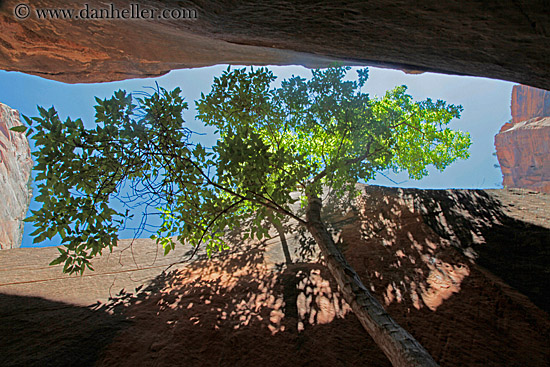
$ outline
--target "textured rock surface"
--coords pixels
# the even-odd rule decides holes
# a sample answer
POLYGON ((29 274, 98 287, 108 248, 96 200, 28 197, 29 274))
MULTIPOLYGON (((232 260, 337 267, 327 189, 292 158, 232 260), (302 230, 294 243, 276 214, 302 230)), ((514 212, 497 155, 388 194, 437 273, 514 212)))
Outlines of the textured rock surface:
MULTIPOLYGON (((230 366, 260 365, 270 367, 305 365, 318 366, 352 365, 389 366, 388 362, 347 308, 326 269, 308 255, 309 238, 286 222, 286 236, 295 264, 286 268, 278 235, 272 230, 270 239, 262 243, 243 243, 237 234, 232 237, 232 251, 209 260, 201 258, 167 267, 183 258, 188 248, 181 247, 167 258, 157 257, 154 241, 138 240, 131 253, 130 241, 123 241, 115 252, 95 260, 96 273, 87 273, 84 277, 60 275, 60 266, 50 267, 46 265, 56 253, 55 248, 17 249, 0 252, 0 270, 5 275, 0 286, 0 364, 4 366, 80 365, 113 366, 171 366, 175 365, 230 366), (90 308, 80 306, 100 301, 90 308)), ((361 277, 396 320, 416 337, 442 366, 545 366, 550 359, 550 319, 547 313, 550 309, 549 287, 550 195, 523 190, 416 190, 367 186, 352 211, 344 201, 331 205, 337 212, 329 213, 336 239, 361 277)))
POLYGON ((550 117, 540 117, 515 124, 507 130, 501 132, 495 136, 495 146, 497 151, 497 155, 503 176, 503 186, 508 187, 514 187, 531 189, 540 191, 550 193, 550 117))
POLYGON ((550 192, 550 92, 539 89, 521 85, 513 86, 511 104, 511 110, 512 118, 511 122, 504 124, 500 131, 495 137, 495 145, 497 156, 503 176, 503 186, 532 189, 544 192, 550 192))
POLYGON ((511 108, 512 122, 513 124, 529 120, 536 117, 543 117, 550 116, 550 92, 548 91, 523 85, 517 85, 513 87, 512 93, 511 108))
MULTIPOLYGON (((327 57, 363 64, 396 67, 409 70, 434 71, 482 76, 514 81, 550 90, 550 57, 550 13, 547 1, 468 1, 458 0, 422 2, 377 0, 359 2, 283 1, 243 1, 235 2, 204 0, 139 2, 144 7, 190 7, 198 12, 197 20, 86 20, 36 19, 35 8, 74 8, 76 3, 66 0, 59 1, 43 0, 31 2, 31 17, 20 21, 15 19, 14 10, 19 0, 0 1, 0 69, 20 71, 67 82, 93 82, 160 75, 174 69, 223 63, 242 64, 302 64, 310 66, 327 66, 327 57)), ((129 8, 130 0, 112 1, 118 9, 129 8)), ((96 0, 88 2, 90 8, 106 8, 107 4, 96 0)))
POLYGON ((27 212, 32 192, 29 186, 30 174, 32 166, 29 143, 24 134, 8 130, 12 127, 21 125, 18 112, 0 102, 0 249, 20 247, 23 230, 23 221, 27 212))

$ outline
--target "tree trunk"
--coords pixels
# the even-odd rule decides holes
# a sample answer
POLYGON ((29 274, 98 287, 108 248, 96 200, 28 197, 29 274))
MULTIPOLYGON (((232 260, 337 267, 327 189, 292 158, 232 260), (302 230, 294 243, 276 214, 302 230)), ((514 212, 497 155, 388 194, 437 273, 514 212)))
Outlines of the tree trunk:
POLYGON ((274 219, 273 214, 269 209, 267 212, 267 216, 270 222, 275 228, 278 232, 281 243, 282 248, 285 259, 287 265, 291 265, 293 263, 292 260, 287 241, 286 240, 284 227, 278 222, 277 223, 274 219))
POLYGON ((366 288, 355 271, 348 263, 334 241, 321 219, 322 201, 318 198, 310 198, 306 210, 307 228, 316 241, 324 257, 328 267, 341 289, 345 300, 349 304, 362 325, 389 359, 393 366, 437 366, 437 364, 425 349, 405 330, 396 323, 372 294, 366 288))

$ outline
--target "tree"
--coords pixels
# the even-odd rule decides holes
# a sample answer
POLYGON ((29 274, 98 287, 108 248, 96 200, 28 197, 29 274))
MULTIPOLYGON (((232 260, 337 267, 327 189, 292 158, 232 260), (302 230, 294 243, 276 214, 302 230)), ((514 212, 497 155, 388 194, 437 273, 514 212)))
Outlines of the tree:
POLYGON ((271 87, 276 77, 268 70, 229 69, 215 79, 210 92, 197 101, 197 117, 206 124, 216 128, 220 138, 211 150, 191 141, 193 134, 184 124, 181 112, 188 107, 177 89, 170 92, 158 87, 153 94, 137 98, 118 90, 111 99, 97 100, 95 129, 86 129, 81 120, 67 119, 63 124, 54 109, 39 109, 40 117, 26 120, 38 148, 36 154, 40 195, 35 199, 44 205, 27 220, 35 222, 37 241, 60 234, 65 247, 51 264, 64 263, 65 272, 83 272, 86 267, 91 268, 90 259, 106 248, 112 249, 118 243, 117 231, 129 217, 129 212, 118 212, 112 203, 117 198, 128 204, 140 201, 149 206, 161 208, 163 221, 155 237, 167 252, 175 247, 173 236, 198 248, 203 242, 208 252, 225 248, 224 235, 227 228, 234 228, 247 218, 252 223, 244 236, 261 238, 268 233, 261 220, 268 218, 278 226, 284 217, 291 217, 310 232, 318 245, 330 270, 355 314, 393 364, 397 366, 437 365, 419 343, 393 320, 366 288, 334 242, 321 218, 322 190, 329 187, 335 195, 354 192, 356 182, 373 178, 376 172, 388 169, 396 171, 406 170, 411 178, 420 178, 427 174, 426 167, 431 164, 441 170, 459 158, 467 158, 470 142, 468 134, 449 129, 446 125, 460 114, 461 108, 439 100, 414 102, 404 86, 396 87, 380 99, 372 99, 361 90, 368 77, 367 69, 359 70, 357 81, 344 80, 348 67, 313 71, 310 81, 296 76, 283 81, 280 88, 271 87), (300 192, 302 205, 306 210, 305 219, 293 212, 291 192, 300 192))

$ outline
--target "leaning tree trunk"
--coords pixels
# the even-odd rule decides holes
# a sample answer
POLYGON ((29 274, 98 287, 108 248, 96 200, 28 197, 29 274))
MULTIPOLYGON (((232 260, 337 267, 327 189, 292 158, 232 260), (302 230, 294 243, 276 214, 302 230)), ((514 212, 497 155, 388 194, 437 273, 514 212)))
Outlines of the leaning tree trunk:
POLYGON ((267 216, 271 224, 274 226, 278 233, 281 243, 282 248, 286 263, 286 265, 290 265, 292 264, 292 260, 287 241, 286 240, 284 227, 278 222, 277 223, 274 219, 273 213, 269 210, 268 209, 267 216))
POLYGON ((355 271, 348 263, 341 252, 335 244, 333 239, 321 219, 322 201, 318 198, 310 198, 306 210, 307 228, 316 241, 324 257, 328 267, 342 291, 345 300, 349 304, 362 325, 389 359, 393 366, 437 366, 437 364, 419 342, 405 330, 395 322, 382 306, 363 284, 355 271))

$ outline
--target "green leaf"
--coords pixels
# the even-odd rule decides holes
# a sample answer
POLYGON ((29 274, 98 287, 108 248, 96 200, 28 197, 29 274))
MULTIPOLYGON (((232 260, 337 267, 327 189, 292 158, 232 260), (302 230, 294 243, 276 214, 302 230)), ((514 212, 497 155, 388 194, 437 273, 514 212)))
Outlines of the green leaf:
POLYGON ((22 125, 18 125, 20 126, 15 126, 10 128, 9 130, 16 132, 18 132, 22 133, 26 131, 27 131, 27 127, 22 125))
MULTIPOLYGON (((308 204, 308 197, 322 197, 324 188, 330 188, 335 196, 353 192, 356 182, 373 178, 377 172, 386 170, 407 171, 412 179, 427 175, 429 164, 441 170, 453 162, 467 157, 471 139, 467 134, 446 128, 450 121, 460 116, 461 108, 438 100, 415 101, 403 85, 389 91, 381 98, 371 98, 360 89, 368 80, 368 69, 361 70, 354 80, 346 77, 349 66, 312 71, 311 78, 292 77, 275 86, 275 76, 266 68, 244 69, 228 69, 215 79, 209 93, 202 93, 196 104, 197 119, 217 132, 215 145, 208 147, 200 144, 184 122, 183 113, 188 107, 178 87, 170 92, 158 86, 150 93, 137 98, 121 90, 108 99, 96 98, 95 126, 89 128, 79 119, 62 122, 54 108, 38 108, 40 116, 24 120, 34 121, 35 131, 28 131, 35 143, 37 202, 43 206, 33 214, 35 242, 59 234, 68 252, 63 253, 66 272, 84 272, 90 258, 116 245, 119 229, 128 226, 132 214, 115 212, 117 199, 123 207, 159 207, 161 222, 154 238, 166 254, 175 248, 172 237, 195 246, 205 245, 208 254, 225 249, 224 235, 235 228, 244 228, 243 240, 264 239, 267 235, 265 206, 291 208, 295 205, 292 193, 298 191, 302 208, 308 204)), ((277 213, 273 220, 279 224, 285 218, 277 213)))
POLYGON ((60 256, 54 260, 48 264, 52 266, 54 265, 57 265, 63 263, 65 260, 66 259, 62 256, 60 256))

